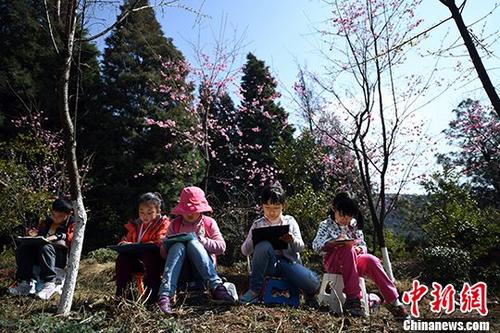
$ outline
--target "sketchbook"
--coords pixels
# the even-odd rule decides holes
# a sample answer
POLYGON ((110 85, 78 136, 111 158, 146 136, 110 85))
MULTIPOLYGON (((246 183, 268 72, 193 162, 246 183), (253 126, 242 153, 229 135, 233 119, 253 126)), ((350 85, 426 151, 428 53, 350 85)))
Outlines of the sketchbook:
POLYGON ((159 247, 156 244, 152 243, 128 243, 130 244, 112 245, 111 245, 107 247, 121 254, 139 254, 145 251, 159 251, 159 247))
POLYGON ((355 240, 351 238, 346 238, 344 239, 332 239, 330 240, 336 242, 334 243, 339 243, 339 244, 348 242, 353 241, 355 240))
POLYGON ((184 243, 196 239, 196 237, 195 233, 191 232, 189 233, 180 233, 167 236, 166 237, 163 241, 164 246, 168 249, 169 247, 175 243, 180 242, 184 243))
POLYGON ((34 246, 43 245, 50 243, 45 237, 41 236, 30 236, 22 237, 18 236, 17 239, 17 241, 24 245, 34 246))
POLYGON ((279 238, 284 235, 289 233, 289 225, 281 225, 279 226, 275 226, 258 228, 252 229, 252 238, 254 246, 262 241, 269 241, 275 250, 280 250, 288 248, 288 244, 279 238))

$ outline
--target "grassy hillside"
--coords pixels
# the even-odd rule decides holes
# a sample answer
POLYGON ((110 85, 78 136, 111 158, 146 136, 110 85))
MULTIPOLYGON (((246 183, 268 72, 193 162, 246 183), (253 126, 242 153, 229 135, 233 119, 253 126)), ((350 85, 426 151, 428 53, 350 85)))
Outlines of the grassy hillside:
MULTIPOLYGON (((0 296, 2 300, 0 307, 0 332, 76 332, 80 333, 93 332, 232 332, 335 332, 343 330, 354 332, 401 332, 401 327, 384 308, 365 319, 344 318, 325 312, 302 307, 298 309, 283 307, 267 307, 262 305, 248 306, 218 306, 210 303, 207 295, 198 293, 179 293, 176 317, 167 317, 161 314, 156 306, 146 306, 138 302, 126 302, 117 303, 113 300, 114 286, 113 276, 114 262, 99 263, 94 259, 86 259, 82 261, 72 314, 66 318, 55 316, 59 297, 58 293, 49 301, 42 301, 34 297, 16 297, 9 295, 6 288, 12 280, 14 264, 11 257, 2 259, 0 263, 0 296)), ((236 265, 230 268, 221 268, 221 274, 236 284, 240 292, 246 288, 247 280, 244 265, 236 265)), ((399 289, 408 290, 411 282, 407 280, 398 283, 399 289)), ((491 322, 495 321, 499 314, 497 306, 492 312, 491 322)), ((368 290, 375 291, 374 285, 368 283, 368 290)), ((423 314, 429 315, 421 306, 423 314)), ((500 331, 500 326, 496 326, 496 331, 500 331)))

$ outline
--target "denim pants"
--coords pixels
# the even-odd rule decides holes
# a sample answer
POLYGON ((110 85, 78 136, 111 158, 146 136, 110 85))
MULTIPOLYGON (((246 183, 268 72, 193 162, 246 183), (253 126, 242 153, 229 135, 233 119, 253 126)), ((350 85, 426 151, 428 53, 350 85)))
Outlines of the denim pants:
POLYGON ((190 258, 189 259, 203 280, 208 282, 208 285, 211 290, 215 289, 222 282, 221 278, 217 274, 215 265, 203 245, 197 240, 197 239, 184 243, 179 242, 172 245, 168 250, 164 271, 159 294, 161 296, 172 296, 176 293, 177 285, 182 269, 183 264, 186 258, 190 258))
POLYGON ((16 250, 16 258, 17 266, 16 279, 19 281, 28 281, 34 278, 33 271, 33 266, 38 265, 40 266, 40 279, 44 282, 53 282, 56 276, 55 267, 65 268, 66 262, 67 248, 60 248, 51 244, 45 244, 41 246, 20 245, 16 250))
POLYGON ((312 271, 306 268, 301 263, 292 262, 285 258, 277 255, 270 242, 264 241, 260 241, 254 248, 252 263, 252 271, 250 277, 250 290, 256 293, 260 293, 265 276, 275 276, 283 278, 301 290, 307 295, 312 295, 316 293, 319 288, 320 282, 318 276, 312 271))

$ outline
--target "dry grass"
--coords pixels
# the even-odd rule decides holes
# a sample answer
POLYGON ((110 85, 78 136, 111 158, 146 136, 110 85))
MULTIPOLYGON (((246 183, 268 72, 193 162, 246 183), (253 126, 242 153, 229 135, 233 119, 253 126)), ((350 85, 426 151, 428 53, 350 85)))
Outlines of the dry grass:
MULTIPOLYGON (((192 332, 228 332, 232 333, 249 332, 401 332, 401 327, 384 308, 367 319, 344 318, 325 312, 304 308, 295 309, 286 307, 267 307, 262 305, 244 306, 219 306, 212 304, 206 294, 193 292, 189 294, 183 293, 179 294, 175 317, 166 317, 160 313, 156 306, 146 306, 138 302, 122 302, 117 304, 113 299, 114 287, 113 275, 114 263, 98 263, 94 260, 83 260, 71 315, 66 318, 55 316, 59 296, 45 302, 31 297, 14 297, 7 294, 6 286, 10 283, 13 272, 11 259, 0 263, 1 304, 0 309, 0 332, 7 332, 192 332)), ((221 269, 223 275, 236 284, 241 293, 248 287, 244 265, 235 265, 234 267, 221 269)), ((490 318, 491 332, 500 331, 498 320, 499 310, 497 305, 490 303, 490 318)), ((436 317, 426 309, 429 300, 425 300, 420 307, 423 317, 436 317)), ((405 281, 398 286, 403 290, 409 290, 410 281, 405 281)), ((368 288, 373 290, 373 285, 368 284, 368 288)))

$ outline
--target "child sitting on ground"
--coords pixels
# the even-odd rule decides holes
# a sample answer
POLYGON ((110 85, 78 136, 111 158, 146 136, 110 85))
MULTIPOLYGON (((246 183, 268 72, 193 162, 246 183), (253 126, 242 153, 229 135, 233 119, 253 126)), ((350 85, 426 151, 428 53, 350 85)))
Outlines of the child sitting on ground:
POLYGON ((342 274, 344 285, 344 291, 346 295, 345 308, 352 316, 359 317, 363 315, 361 307, 361 290, 359 284, 359 276, 370 278, 377 285, 385 300, 385 304, 389 311, 398 319, 407 319, 408 315, 404 305, 398 300, 398 293, 394 284, 389 278, 383 268, 379 259, 372 255, 368 254, 362 231, 363 219, 357 204, 345 191, 336 195, 332 201, 331 214, 327 220, 321 222, 316 236, 313 242, 313 249, 323 255, 323 266, 327 273, 342 274), (337 242, 345 239, 352 239, 351 241, 337 242))
POLYGON ((241 247, 242 254, 246 256, 252 255, 252 266, 249 284, 249 290, 241 296, 240 302, 244 304, 256 303, 259 299, 263 285, 264 279, 266 275, 281 277, 303 291, 307 303, 314 305, 315 296, 319 288, 320 282, 316 274, 302 265, 299 254, 304 248, 304 243, 302 239, 299 226, 295 219, 291 216, 282 214, 285 204, 285 192, 277 181, 275 184, 264 187, 261 194, 260 203, 263 209, 264 216, 254 221, 244 242, 241 247), (289 233, 280 238, 289 245, 283 250, 275 250, 269 241, 261 241, 257 244, 253 245, 252 234, 252 230, 258 228, 263 228, 280 225, 289 225, 289 233))
POLYGON ((170 222, 167 217, 161 215, 161 211, 162 201, 161 196, 157 193, 148 192, 140 196, 138 202, 138 208, 139 218, 134 220, 130 220, 125 226, 127 233, 119 244, 140 243, 153 243, 157 245, 156 250, 145 250, 139 253, 120 253, 117 258, 115 266, 116 282, 116 296, 118 299, 123 297, 130 298, 129 285, 132 280, 134 273, 144 273, 143 282, 144 282, 146 299, 149 303, 156 301, 157 297, 163 269, 164 261, 160 255, 159 247, 161 238, 166 234, 170 222))
POLYGON ((202 213, 213 212, 207 201, 203 190, 195 186, 184 188, 181 193, 179 203, 172 211, 172 215, 178 215, 172 222, 167 232, 167 236, 183 233, 194 233, 194 239, 184 242, 176 242, 167 248, 163 243, 161 251, 166 258, 165 268, 159 295, 159 309, 166 314, 173 314, 171 306, 176 293, 178 280, 184 263, 187 259, 195 268, 204 282, 208 282, 213 302, 233 304, 235 299, 229 294, 216 270, 216 256, 225 252, 226 244, 215 220, 202 213))
POLYGON ((61 198, 57 198, 52 204, 51 213, 38 227, 27 230, 27 235, 32 237, 39 236, 43 236, 48 243, 44 242, 36 243, 25 243, 21 242, 16 249, 16 255, 17 269, 16 274, 17 286, 9 289, 10 293, 16 295, 25 296, 35 292, 33 281, 34 277, 33 267, 37 264, 40 268, 39 278, 43 283, 43 287, 36 295, 43 300, 47 300, 54 294, 56 287, 55 282, 56 274, 55 267, 62 268, 66 267, 67 254, 73 237, 74 219, 72 215, 73 208, 69 202, 61 198))

